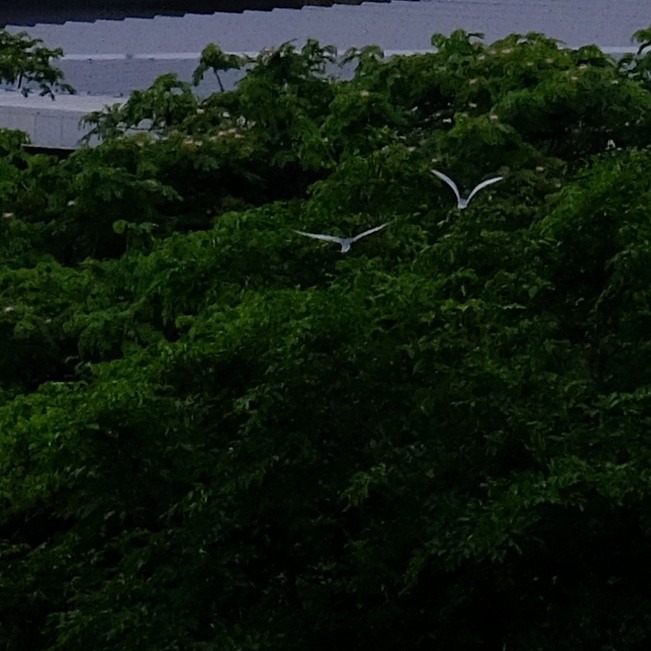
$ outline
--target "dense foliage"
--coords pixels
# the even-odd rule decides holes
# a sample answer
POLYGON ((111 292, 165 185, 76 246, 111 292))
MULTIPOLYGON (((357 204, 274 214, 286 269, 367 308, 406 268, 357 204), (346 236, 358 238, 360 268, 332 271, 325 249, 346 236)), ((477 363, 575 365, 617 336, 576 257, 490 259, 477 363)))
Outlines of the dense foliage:
POLYGON ((62 71, 54 66, 52 62, 63 55, 62 49, 51 49, 44 46, 42 39, 33 39, 25 32, 14 34, 0 28, 0 81, 20 90, 25 95, 37 88, 41 95, 48 95, 54 98, 54 91, 73 93, 72 87, 64 82, 62 71))
POLYGON ((125 104, 88 119, 103 143, 60 160, 25 152, 20 134, 1 132, 0 185, 0 647, 8 649, 374 650, 414 649, 646 650, 651 640, 651 179, 651 30, 643 30, 638 55, 615 61, 595 47, 568 50, 541 34, 515 35, 489 45, 464 32, 433 36, 433 53, 387 59, 374 46, 351 51, 344 57, 356 70, 349 81, 329 77, 337 53, 311 41, 299 52, 289 43, 245 61, 209 45, 194 78, 238 67, 248 71, 236 90, 202 97, 192 85, 167 74, 125 104), (430 173, 433 166, 453 176, 464 191, 493 174, 505 177, 459 211, 451 190, 430 173), (354 244, 349 254, 293 231, 348 235, 388 222, 390 226, 354 244))

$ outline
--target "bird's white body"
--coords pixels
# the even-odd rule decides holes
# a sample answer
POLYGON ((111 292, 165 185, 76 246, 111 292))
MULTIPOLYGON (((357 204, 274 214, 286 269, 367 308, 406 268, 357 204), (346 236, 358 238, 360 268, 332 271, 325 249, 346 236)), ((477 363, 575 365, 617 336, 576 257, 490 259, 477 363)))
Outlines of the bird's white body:
POLYGON ((503 180, 503 176, 494 177, 478 184, 467 197, 462 197, 455 182, 447 175, 437 170, 431 169, 432 173, 449 185, 453 191, 457 199, 457 208, 462 210, 467 208, 470 201, 480 190, 499 181, 503 180))
POLYGON ((349 251, 353 243, 364 237, 380 230, 387 226, 388 222, 382 225, 363 232, 353 237, 344 238, 326 234, 317 234, 300 231, 294 231, 297 233, 307 237, 337 243, 341 245, 341 252, 345 253, 349 251))

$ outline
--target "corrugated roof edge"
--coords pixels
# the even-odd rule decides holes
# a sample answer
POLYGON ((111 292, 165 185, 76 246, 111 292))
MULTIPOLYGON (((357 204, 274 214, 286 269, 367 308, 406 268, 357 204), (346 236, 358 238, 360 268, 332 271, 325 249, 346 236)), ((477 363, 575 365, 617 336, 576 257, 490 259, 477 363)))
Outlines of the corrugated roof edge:
POLYGON ((387 3, 391 0, 109 0, 65 0, 22 0, 12 6, 4 7, 0 11, 0 26, 14 25, 21 26, 32 26, 39 23, 54 24, 70 21, 85 22, 93 22, 97 20, 121 20, 127 18, 151 18, 157 16, 181 16, 189 13, 202 14, 210 14, 218 12, 240 13, 247 10, 270 11, 276 8, 294 8, 299 9, 305 6, 323 6, 328 7, 334 4, 360 4, 365 1, 387 3))

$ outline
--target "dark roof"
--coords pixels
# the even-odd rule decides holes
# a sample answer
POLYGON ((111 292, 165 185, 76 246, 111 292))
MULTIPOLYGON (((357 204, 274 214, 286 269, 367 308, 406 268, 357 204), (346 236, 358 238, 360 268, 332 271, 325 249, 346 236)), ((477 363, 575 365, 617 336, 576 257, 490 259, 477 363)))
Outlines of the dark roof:
MULTIPOLYGON (((307 5, 328 6, 335 4, 359 4, 364 0, 19 0, 15 2, 6 2, 0 10, 0 25, 33 25, 39 23, 62 23, 68 21, 92 21, 102 19, 110 19, 117 20, 129 17, 152 17, 158 15, 181 15, 188 13, 241 12, 247 10, 271 10, 275 8, 299 8, 307 5)), ((390 0, 372 0, 378 2, 387 2, 390 0)))

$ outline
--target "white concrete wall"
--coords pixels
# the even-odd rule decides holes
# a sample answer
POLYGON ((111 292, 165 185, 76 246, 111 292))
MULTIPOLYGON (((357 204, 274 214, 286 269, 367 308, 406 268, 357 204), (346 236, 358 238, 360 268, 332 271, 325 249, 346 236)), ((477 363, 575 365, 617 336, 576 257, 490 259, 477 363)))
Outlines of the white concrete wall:
POLYGON ((25 131, 29 136, 32 144, 43 147, 60 148, 76 148, 81 138, 88 130, 80 125, 80 120, 89 113, 119 101, 124 101, 116 98, 100 96, 88 97, 66 96, 57 96, 54 102, 51 98, 31 95, 24 98, 20 93, 0 90, 0 127, 25 131))
MULTIPOLYGON (((485 33, 487 40, 494 40, 514 32, 541 31, 572 46, 594 43, 604 46, 628 46, 633 32, 651 25, 651 2, 647 0, 436 0, 415 2, 395 0, 389 3, 370 3, 296 9, 276 9, 269 12, 217 13, 210 15, 161 16, 151 19, 101 20, 89 23, 68 23, 57 25, 37 25, 28 29, 30 35, 44 39, 49 46, 62 47, 67 54, 94 54, 160 52, 198 52, 209 42, 216 42, 229 51, 256 51, 293 39, 300 45, 308 37, 344 48, 374 43, 391 50, 426 49, 430 47, 430 37, 435 32, 449 33, 458 28, 485 33)), ((10 31, 21 31, 22 27, 9 27, 10 31)))
MULTIPOLYGON (((31 27, 28 31, 51 47, 61 47, 67 56, 60 63, 68 81, 81 93, 108 95, 128 94, 134 89, 146 87, 159 75, 169 71, 177 72, 181 78, 188 79, 204 46, 212 41, 231 52, 255 52, 293 40, 299 48, 308 38, 315 38, 323 44, 335 44, 341 52, 349 47, 376 44, 389 51, 429 50, 431 37, 434 32, 449 33, 458 28, 471 32, 483 32, 489 42, 515 32, 541 31, 573 47, 592 43, 617 49, 630 48, 633 32, 651 25, 651 0, 434 0, 417 2, 396 0, 389 3, 370 3, 296 9, 276 9, 270 12, 216 13, 212 15, 159 16, 152 19, 101 20, 87 23, 44 24, 31 27)), ((9 31, 20 31, 22 27, 8 26, 9 31)))

